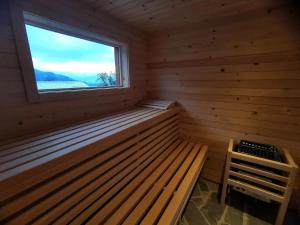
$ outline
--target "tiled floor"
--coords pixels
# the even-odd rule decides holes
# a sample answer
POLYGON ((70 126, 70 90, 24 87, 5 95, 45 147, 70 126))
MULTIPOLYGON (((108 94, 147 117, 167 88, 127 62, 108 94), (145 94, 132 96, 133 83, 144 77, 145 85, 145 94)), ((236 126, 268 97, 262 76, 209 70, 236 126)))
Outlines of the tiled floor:
MULTIPOLYGON (((219 186, 216 184, 201 178, 200 177, 195 188, 183 215, 180 225, 269 225, 273 224, 277 210, 277 205, 269 203, 265 203, 246 196, 237 192, 232 192, 226 206, 221 206, 218 200, 219 186)), ((288 216, 285 225, 292 225, 297 224, 296 219, 292 216, 288 216)))

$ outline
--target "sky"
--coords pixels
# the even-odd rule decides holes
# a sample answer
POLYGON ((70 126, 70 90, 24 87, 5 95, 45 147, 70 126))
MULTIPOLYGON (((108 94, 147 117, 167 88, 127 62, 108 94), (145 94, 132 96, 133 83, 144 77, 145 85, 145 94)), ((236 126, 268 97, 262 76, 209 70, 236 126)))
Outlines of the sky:
POLYGON ((101 72, 115 72, 114 53, 114 49, 113 47, 89 41, 55 32, 43 29, 26 24, 26 29, 33 61, 34 68, 42 71, 58 73, 59 74, 66 75, 73 78, 82 78, 82 76, 94 76, 101 72))

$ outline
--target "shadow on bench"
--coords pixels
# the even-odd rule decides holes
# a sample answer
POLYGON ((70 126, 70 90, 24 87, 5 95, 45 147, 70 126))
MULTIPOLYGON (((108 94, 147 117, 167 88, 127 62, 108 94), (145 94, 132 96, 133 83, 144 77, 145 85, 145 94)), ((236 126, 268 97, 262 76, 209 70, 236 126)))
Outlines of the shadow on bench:
POLYGON ((1 147, 0 156, 1 186, 0 205, 0 217, 1 223, 16 224, 25 224, 29 223, 38 224, 80 224, 84 223, 93 224, 176 224, 178 221, 203 165, 207 154, 207 146, 192 143, 179 139, 179 109, 175 107, 166 110, 138 107, 133 110, 44 135, 1 147))

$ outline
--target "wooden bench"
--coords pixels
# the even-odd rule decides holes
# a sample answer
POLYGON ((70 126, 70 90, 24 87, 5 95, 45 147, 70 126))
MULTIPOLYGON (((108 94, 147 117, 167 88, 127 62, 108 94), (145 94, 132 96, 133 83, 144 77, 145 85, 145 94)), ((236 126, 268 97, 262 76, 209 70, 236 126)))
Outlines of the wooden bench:
POLYGON ((163 110, 151 108, 139 107, 132 110, 51 133, 0 147, 0 224, 7 224, 84 224, 176 224, 178 221, 203 165, 207 154, 207 146, 191 143, 179 138, 179 109, 175 107, 170 109, 163 110))

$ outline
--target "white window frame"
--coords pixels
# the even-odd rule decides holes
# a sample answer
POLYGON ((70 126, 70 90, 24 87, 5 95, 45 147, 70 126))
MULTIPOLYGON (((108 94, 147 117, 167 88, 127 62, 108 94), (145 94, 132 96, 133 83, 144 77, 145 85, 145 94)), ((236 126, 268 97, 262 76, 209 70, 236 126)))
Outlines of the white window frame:
POLYGON ((23 9, 22 5, 16 1, 12 1, 10 7, 13 27, 19 59, 23 77, 27 98, 29 102, 35 102, 53 100, 58 100, 84 96, 89 97, 89 96, 100 95, 121 94, 130 91, 129 62, 129 48, 127 43, 126 43, 91 32, 63 23, 58 22, 25 10, 23 9), (35 78, 34 69, 29 44, 25 25, 27 24, 48 30, 79 38, 114 47, 115 51, 116 73, 119 85, 111 87, 79 88, 75 89, 58 89, 42 91, 38 90, 35 78))

